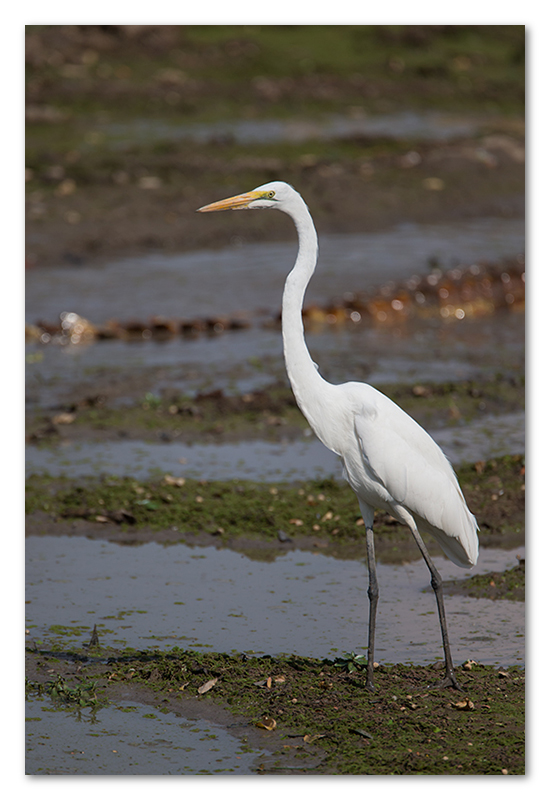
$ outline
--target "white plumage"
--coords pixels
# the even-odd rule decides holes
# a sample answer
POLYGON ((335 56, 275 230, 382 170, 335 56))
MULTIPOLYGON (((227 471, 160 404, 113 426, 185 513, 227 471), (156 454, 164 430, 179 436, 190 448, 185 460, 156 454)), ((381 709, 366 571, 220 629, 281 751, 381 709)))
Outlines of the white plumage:
POLYGON ((345 478, 357 495, 366 528, 370 607, 367 687, 373 690, 374 638, 376 609, 378 594, 372 529, 375 509, 383 509, 409 527, 430 570, 437 601, 446 663, 446 678, 440 685, 459 687, 454 674, 445 618, 440 577, 419 534, 428 533, 435 537, 445 554, 457 565, 467 568, 475 565, 478 555, 477 523, 467 505, 452 467, 440 448, 423 428, 385 395, 367 384, 354 382, 334 386, 323 379, 311 358, 305 341, 302 318, 303 297, 317 262, 318 241, 313 221, 301 196, 288 184, 277 181, 260 186, 253 191, 205 206, 198 211, 276 208, 288 214, 294 221, 298 232, 299 246, 296 262, 285 283, 282 306, 282 330, 286 368, 298 404, 319 439, 341 458, 345 478))

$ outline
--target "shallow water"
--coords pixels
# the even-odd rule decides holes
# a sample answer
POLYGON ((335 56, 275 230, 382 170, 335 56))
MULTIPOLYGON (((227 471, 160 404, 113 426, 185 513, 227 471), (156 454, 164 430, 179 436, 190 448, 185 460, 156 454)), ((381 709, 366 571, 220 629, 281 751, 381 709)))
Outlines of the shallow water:
MULTIPOLYGON (((114 318, 120 320, 137 319, 147 321, 153 314, 178 319, 256 311, 260 307, 276 312, 280 307, 283 284, 296 256, 297 243, 270 243, 266 242, 174 255, 157 254, 118 260, 101 266, 84 266, 76 268, 41 268, 28 272, 26 292, 26 322, 34 323, 40 320, 56 322, 63 311, 74 311, 98 325, 114 318)), ((364 291, 390 280, 405 279, 416 273, 423 274, 428 271, 428 260, 435 259, 443 269, 480 260, 494 260, 524 252, 525 244, 524 220, 489 218, 444 224, 403 224, 387 232, 322 236, 320 240, 319 265, 306 296, 306 302, 326 301, 332 297, 341 297, 345 291, 364 291)))
MULTIPOLYGON (((164 387, 187 393, 214 388, 242 392, 262 387, 274 379, 285 379, 280 329, 262 329, 257 312, 262 307, 272 318, 279 310, 283 283, 297 245, 265 243, 171 256, 157 255, 118 261, 104 266, 32 270, 27 274, 26 321, 56 321, 62 311, 74 311, 99 324, 113 318, 146 322, 154 315, 175 318, 244 313, 253 324, 250 329, 213 337, 141 342, 106 341, 86 346, 27 345, 27 408, 47 408, 66 404, 67 392, 85 385, 93 395, 96 377, 141 375, 149 382, 142 391, 160 392, 164 387)), ((404 327, 388 328, 361 325, 338 328, 308 328, 307 337, 312 354, 328 381, 367 380, 375 385, 394 382, 441 381, 443 361, 446 380, 477 379, 491 374, 523 369, 524 349, 523 315, 505 313, 488 318, 454 323, 414 320, 404 327)), ((330 236, 322 238, 320 264, 305 301, 324 303, 346 291, 361 290, 426 271, 428 258, 436 258, 443 267, 512 255, 525 247, 523 221, 486 219, 445 225, 403 225, 391 231, 377 234, 330 236)), ((139 400, 129 391, 126 400, 139 400)))
MULTIPOLYGON (((26 544, 27 618, 31 640, 82 646, 97 623, 102 645, 169 648, 175 645, 220 651, 287 652, 324 657, 365 650, 367 629, 366 568, 362 562, 338 560, 319 554, 291 551, 271 563, 253 562, 235 551, 149 544, 134 548, 81 538, 29 537, 26 544)), ((27 274, 26 320, 55 322, 62 311, 74 311, 99 324, 111 318, 148 320, 152 315, 180 318, 245 312, 253 322, 260 307, 274 314, 279 309, 283 282, 297 250, 295 243, 234 246, 216 251, 129 259, 93 268, 32 270, 27 274)), ((82 387, 93 395, 97 379, 151 376, 143 391, 161 392, 164 387, 189 392, 211 388, 245 392, 284 377, 280 330, 253 328, 217 337, 131 343, 112 341, 83 346, 27 346, 27 405, 46 414, 82 387)), ((43 711, 51 702, 32 700, 28 708, 28 737, 27 772, 65 774, 195 774, 200 771, 252 773, 258 753, 242 754, 238 740, 206 722, 188 722, 171 714, 149 720, 146 706, 127 713, 121 705, 92 714, 43 711)), ((414 322, 403 328, 352 327, 308 330, 307 339, 314 357, 328 381, 367 380, 373 384, 474 379, 523 371, 524 333, 522 315, 507 314, 455 324, 414 322)), ((338 459, 310 435, 295 442, 245 442, 220 446, 116 441, 77 444, 63 441, 54 449, 27 448, 27 474, 44 471, 76 477, 103 473, 148 477, 151 469, 209 479, 248 478, 267 481, 341 474, 338 459)), ((306 302, 327 302, 333 296, 426 272, 428 259, 436 258, 442 267, 512 256, 525 248, 522 220, 480 220, 449 225, 404 225, 383 234, 322 237, 320 263, 306 302)), ((380 588, 376 657, 379 661, 429 663, 442 657, 437 612, 426 566, 421 561, 399 566, 378 565, 380 588)), ((449 596, 446 605, 455 662, 473 660, 505 666, 524 663, 524 604, 449 596)), ((518 413, 430 431, 455 463, 524 450, 524 414, 518 413)), ((475 573, 514 566, 522 548, 509 553, 482 549, 475 573)), ((445 580, 467 574, 443 558, 434 559, 445 580)), ((142 389, 130 388, 114 402, 136 402, 142 389)))
MULTIPOLYGON (((341 478, 342 470, 340 459, 311 434, 296 441, 271 442, 255 440, 234 443, 185 445, 175 442, 158 444, 139 441, 76 442, 64 441, 52 448, 39 447, 30 445, 26 447, 26 475, 47 473, 53 476, 65 475, 72 478, 105 474, 114 475, 129 475, 139 479, 145 479, 158 472, 206 480, 221 480, 244 479, 268 481, 303 480, 326 477, 341 478)), ((455 465, 513 453, 522 453, 525 449, 525 416, 523 412, 495 417, 489 415, 473 423, 440 429, 428 429, 431 435, 455 465)))
POLYGON ((105 144, 117 149, 139 142, 171 141, 190 140, 200 142, 230 140, 242 144, 289 142, 297 143, 319 139, 323 140, 363 136, 422 141, 443 141, 455 138, 475 135, 487 121, 489 117, 457 115, 441 112, 406 111, 382 115, 364 115, 352 117, 341 115, 327 115, 319 119, 263 120, 238 120, 225 122, 185 124, 146 119, 123 123, 105 123, 98 128, 107 138, 105 144))
MULTIPOLYGON (((27 345, 26 408, 53 408, 67 403, 67 393, 87 386, 90 397, 98 392, 96 380, 125 375, 132 379, 116 402, 122 403, 141 399, 147 390, 158 395, 164 389, 177 390, 184 394, 220 388, 227 392, 245 392, 261 388, 276 380, 287 382, 283 361, 280 329, 254 329, 212 337, 131 343, 115 340, 83 346, 27 345), (135 377, 143 376, 141 395, 135 396, 135 377)), ((401 327, 346 326, 341 328, 310 328, 306 333, 309 348, 324 377, 334 383, 361 379, 381 388, 384 384, 474 380, 489 379, 496 374, 522 374, 524 369, 524 315, 504 313, 485 318, 452 322, 413 322, 401 327)))
MULTIPOLYGON (((253 561, 234 551, 212 548, 192 548, 181 544, 165 546, 154 543, 129 548, 104 541, 59 537, 28 537, 26 551, 27 606, 25 619, 32 639, 47 642, 58 638, 59 630, 49 628, 62 625, 64 646, 81 646, 96 623, 102 646, 211 648, 218 652, 292 653, 326 658, 345 651, 365 652, 367 624, 367 572, 364 562, 334 559, 319 553, 291 551, 269 563, 253 561)), ((430 663, 442 656, 435 602, 423 560, 403 565, 377 565, 381 593, 377 621, 377 657, 379 661, 430 663)), ((524 663, 524 604, 453 596, 445 599, 455 660, 459 663, 469 658, 488 664, 524 663)), ((482 549, 474 574, 517 565, 516 554, 523 555, 523 548, 510 552, 482 549)), ((438 556, 433 560, 444 579, 461 578, 469 573, 438 556)))
POLYGON ((122 702, 100 709, 66 709, 47 698, 34 698, 26 700, 26 775, 165 775, 226 774, 239 775, 255 773, 258 760, 270 755, 265 751, 244 746, 222 726, 199 719, 187 719, 173 713, 155 713, 155 708, 134 702, 122 702))
POLYGON ((259 440, 218 445, 200 444, 189 446, 176 443, 152 444, 139 441, 66 443, 53 449, 28 446, 26 464, 27 474, 48 473, 53 476, 65 474, 74 478, 90 475, 129 475, 141 479, 148 478, 153 470, 208 480, 246 479, 272 481, 341 474, 338 458, 315 439, 284 443, 272 443, 259 440))

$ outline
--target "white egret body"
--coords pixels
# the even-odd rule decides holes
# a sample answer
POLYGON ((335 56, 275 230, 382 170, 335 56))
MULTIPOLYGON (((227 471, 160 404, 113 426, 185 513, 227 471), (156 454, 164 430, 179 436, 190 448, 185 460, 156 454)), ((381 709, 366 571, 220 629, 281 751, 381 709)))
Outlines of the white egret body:
POLYGON ((304 294, 317 264, 318 239, 312 218, 302 197, 287 183, 276 181, 261 186, 250 192, 198 208, 202 212, 225 210, 274 208, 283 211, 293 219, 298 232, 299 248, 296 262, 285 283, 282 304, 282 331, 286 368, 298 405, 319 439, 341 459, 345 478, 357 495, 366 530, 369 577, 368 595, 370 600, 367 687, 373 689, 375 619, 378 594, 374 550, 373 523, 375 508, 384 510, 409 527, 430 570, 438 607, 446 664, 446 676, 441 685, 458 686, 453 667, 446 625, 440 577, 419 534, 430 533, 438 541, 444 553, 456 564, 465 568, 475 565, 478 555, 477 522, 469 510, 455 474, 446 456, 426 431, 389 398, 368 384, 353 381, 335 386, 323 379, 311 357, 305 341, 302 316, 304 294))

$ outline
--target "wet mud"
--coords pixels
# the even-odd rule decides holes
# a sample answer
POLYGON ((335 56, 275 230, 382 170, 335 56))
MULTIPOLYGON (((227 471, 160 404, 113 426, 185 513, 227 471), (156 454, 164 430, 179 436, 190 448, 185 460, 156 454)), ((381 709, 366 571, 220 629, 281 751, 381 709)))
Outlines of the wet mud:
MULTIPOLYGON (((175 649, 169 655, 149 652, 112 654, 103 665, 85 655, 39 651, 27 654, 28 692, 32 695, 40 691, 47 694, 52 672, 74 686, 91 679, 96 682, 96 697, 99 702, 131 701, 149 703, 155 710, 214 720, 237 730, 248 745, 268 749, 272 756, 260 758, 253 769, 258 774, 524 774, 523 721, 524 671, 517 669, 497 669, 466 662, 457 672, 464 692, 433 689, 433 684, 441 675, 438 664, 423 668, 400 664, 380 667, 375 672, 376 692, 366 692, 360 666, 356 665, 351 654, 335 661, 289 657, 283 658, 204 654, 175 649), (226 709, 233 711, 229 722, 226 709)), ((94 648, 95 659, 102 652, 94 648)))
POLYGON ((28 771, 31 774, 524 774, 524 31, 521 26, 28 26, 26 203, 27 322, 28 771), (367 380, 383 390, 430 431, 449 454, 480 526, 481 562, 470 576, 442 562, 451 629, 459 631, 457 673, 464 692, 432 688, 441 676, 436 618, 427 574, 419 575, 414 541, 389 515, 377 514, 376 558, 387 577, 375 693, 365 692, 362 658, 337 646, 342 637, 364 649, 365 621, 363 525, 353 493, 341 481, 335 463, 324 461, 292 399, 282 363, 278 308, 283 281, 296 249, 293 225, 283 215, 214 215, 199 221, 195 208, 273 179, 289 180, 305 196, 321 236, 321 260, 303 318, 313 357, 329 381, 367 380), (192 587, 198 575, 221 591, 243 585, 273 607, 258 624, 258 653, 245 609, 203 609, 206 598, 192 587), (166 577, 175 554, 192 570, 186 588, 166 577), (330 589, 334 634, 315 627, 330 589), (110 746, 92 759, 88 723, 110 746), (110 582, 109 558, 121 561, 119 594, 110 582), (38 759, 36 742, 51 737, 48 759, 38 759), (299 594, 319 606, 300 617, 299 594), (245 572, 237 579, 225 567, 226 560, 245 572), (186 762, 174 748, 196 748, 186 762))
MULTIPOLYGON (((364 532, 355 497, 345 483, 329 479, 318 481, 264 484, 247 481, 206 481, 165 475, 162 479, 149 481, 111 477, 82 481, 34 476, 27 486, 27 535, 76 535, 128 544, 136 544, 154 541, 230 547, 262 560, 275 557, 291 549, 322 549, 328 556, 364 558, 364 532)), ((468 503, 476 511, 481 546, 509 548, 523 544, 525 535, 525 475, 524 456, 505 457, 458 468, 458 475, 468 503)), ((387 514, 376 514, 377 554, 382 561, 402 562, 416 556, 416 549, 408 530, 387 514)))
POLYGON ((454 581, 445 583, 445 591, 449 593, 462 593, 472 597, 487 597, 493 599, 504 598, 519 601, 525 601, 525 559, 518 557, 518 565, 503 572, 490 572, 483 575, 474 577, 467 581, 454 581))
POLYGON ((478 31, 459 25, 452 32, 425 25, 419 35, 430 41, 428 64, 422 64, 423 49, 386 26, 294 26, 290 39, 287 28, 171 27, 129 32, 128 26, 44 26, 27 34, 27 213, 28 265, 76 265, 151 251, 178 252, 236 242, 292 239, 293 229, 282 216, 266 224, 265 214, 245 220, 234 215, 218 215, 206 225, 197 224, 193 211, 203 204, 279 178, 295 184, 307 199, 321 234, 382 230, 406 220, 421 223, 493 216, 511 218, 523 215, 524 172, 523 77, 524 31, 521 26, 484 26, 478 31), (242 141, 234 123, 238 119, 244 132, 257 126, 259 141, 242 141), (300 140, 284 126, 305 118, 300 140), (269 75, 268 60, 276 56, 277 69, 288 74, 269 75), (199 124, 204 132, 198 142, 191 137, 199 124), (310 52, 307 68, 297 54, 310 52), (153 43, 169 39, 168 50, 153 43), (265 126, 276 132, 269 142, 265 126))

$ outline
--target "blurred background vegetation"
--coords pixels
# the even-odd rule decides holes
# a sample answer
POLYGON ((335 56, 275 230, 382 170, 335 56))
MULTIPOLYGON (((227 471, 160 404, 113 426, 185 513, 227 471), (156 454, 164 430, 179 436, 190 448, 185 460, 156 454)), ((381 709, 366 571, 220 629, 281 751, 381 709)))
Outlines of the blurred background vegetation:
POLYGON ((293 231, 287 220, 253 215, 244 222, 218 215, 207 227, 196 225, 195 207, 274 179, 288 180, 306 197, 321 233, 374 230, 405 221, 423 222, 492 215, 519 216, 523 213, 525 37, 524 26, 435 25, 319 26, 195 26, 107 25, 103 26, 27 26, 26 33, 27 260, 30 265, 58 263, 70 265, 148 250, 174 251, 266 237, 291 239, 293 231), (307 120, 320 131, 329 117, 348 120, 351 127, 333 135, 294 139, 285 135, 245 140, 218 125, 238 121, 252 130, 259 121, 307 120), (425 136, 401 124, 404 111, 421 118, 436 113, 469 123, 469 130, 442 139, 425 136), (351 122, 383 116, 390 125, 394 114, 395 130, 367 134, 354 132, 351 122), (202 136, 188 134, 200 124, 202 136))

